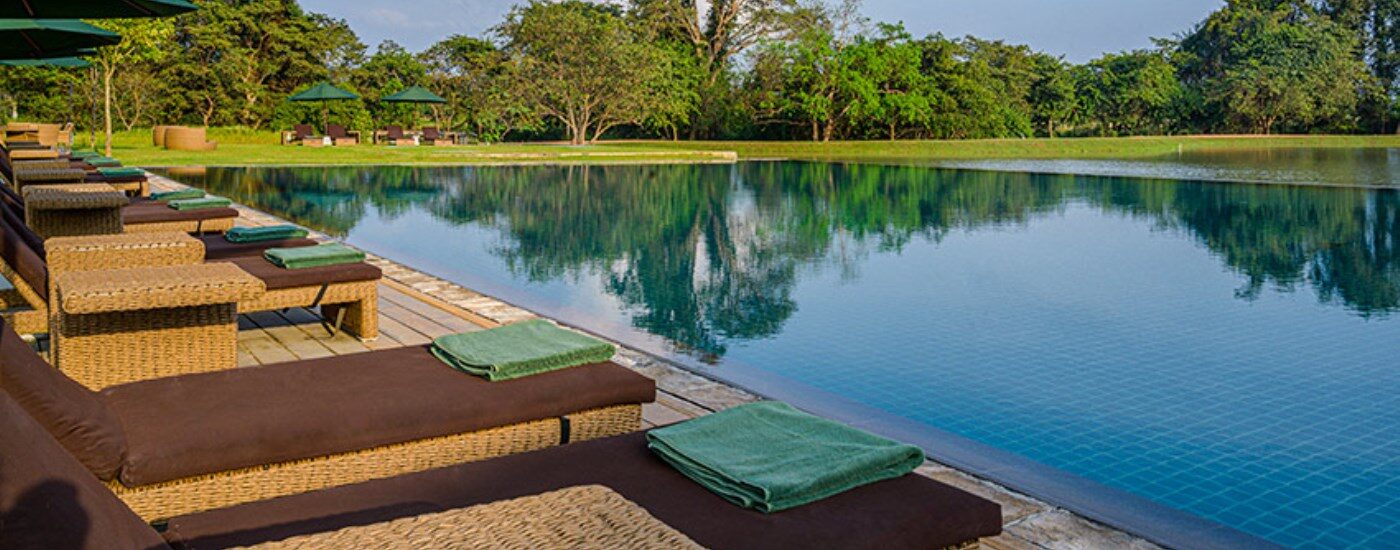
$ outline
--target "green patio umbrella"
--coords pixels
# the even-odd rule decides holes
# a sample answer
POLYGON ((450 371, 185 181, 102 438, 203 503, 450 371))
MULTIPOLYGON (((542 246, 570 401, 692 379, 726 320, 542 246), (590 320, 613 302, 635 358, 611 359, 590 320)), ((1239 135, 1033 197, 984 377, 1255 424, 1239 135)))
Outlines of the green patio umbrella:
POLYGON ((87 61, 78 57, 64 57, 33 59, 26 59, 8 60, 0 61, 0 65, 16 67, 44 67, 67 68, 88 68, 91 64, 87 61))
POLYGON ((321 82, 304 91, 290 96, 287 100, 299 102, 321 101, 323 110, 323 131, 328 123, 328 111, 327 102, 334 100, 350 100, 359 99, 358 95, 334 86, 326 82, 321 82))
POLYGON ((390 102, 413 103, 446 103, 447 100, 420 86, 413 86, 382 98, 381 101, 390 102))
POLYGON ((37 59, 69 56, 79 53, 83 49, 118 44, 121 39, 120 35, 77 20, 57 19, 0 19, 0 60, 15 59, 37 59))
POLYGON ((155 17, 171 16, 199 9, 196 5, 185 0, 0 0, 0 19, 89 19, 155 17))
MULTIPOLYGON (((390 95, 382 97, 380 101, 398 103, 431 104, 440 104, 447 103, 447 100, 420 86, 415 85, 390 95)), ((415 124, 417 121, 417 113, 415 113, 415 124)))

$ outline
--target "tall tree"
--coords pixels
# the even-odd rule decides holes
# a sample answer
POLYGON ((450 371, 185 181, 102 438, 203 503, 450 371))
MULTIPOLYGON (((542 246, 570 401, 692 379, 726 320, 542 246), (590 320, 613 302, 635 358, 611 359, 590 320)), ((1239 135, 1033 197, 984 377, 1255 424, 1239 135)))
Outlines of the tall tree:
POLYGON ((634 10, 644 19, 653 21, 669 35, 690 50, 697 61, 696 67, 702 77, 698 81, 699 109, 704 119, 691 126, 691 138, 713 135, 718 120, 707 115, 719 110, 716 102, 726 95, 724 88, 729 84, 727 77, 735 59, 764 40, 784 37, 803 15, 799 0, 633 0, 634 10))
POLYGON ((573 144, 591 143, 610 129, 621 124, 641 124, 658 101, 665 100, 648 93, 654 89, 656 80, 669 77, 661 52, 653 45, 640 41, 617 8, 575 0, 552 2, 533 0, 528 4, 516 7, 496 31, 505 41, 505 49, 511 57, 518 84, 515 88, 527 105, 564 126, 573 144))
POLYGON ((514 77, 509 56, 488 40, 460 35, 453 35, 433 45, 419 55, 428 70, 428 78, 435 90, 448 100, 443 112, 449 126, 470 129, 477 139, 488 143, 502 140, 513 130, 532 127, 538 118, 512 88, 514 77))
POLYGON ((171 50, 174 27, 169 19, 158 18, 102 20, 96 24, 122 35, 122 41, 117 44, 99 48, 97 55, 91 57, 102 81, 103 96, 104 150, 106 155, 112 155, 112 134, 113 86, 118 74, 135 66, 160 62, 171 50))
POLYGON ((1108 54, 1075 69, 1076 92, 1083 114, 1097 121, 1101 135, 1131 134, 1168 131, 1172 125, 1170 118, 1171 109, 1182 92, 1181 86, 1164 52, 1147 50, 1108 54))
POLYGON ((1057 125, 1067 123, 1075 113, 1077 99, 1073 76, 1069 66, 1060 58, 1040 53, 1033 56, 1033 70, 1034 78, 1028 92, 1028 99, 1033 120, 1045 129, 1045 135, 1051 138, 1055 138, 1057 125))

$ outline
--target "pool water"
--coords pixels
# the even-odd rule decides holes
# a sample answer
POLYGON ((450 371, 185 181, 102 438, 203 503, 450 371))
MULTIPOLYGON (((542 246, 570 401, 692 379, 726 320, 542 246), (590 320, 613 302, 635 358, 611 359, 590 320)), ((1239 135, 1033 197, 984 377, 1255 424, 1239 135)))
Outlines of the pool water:
POLYGON ((330 233, 357 246, 558 318, 670 356, 722 379, 753 373, 824 391, 907 420, 974 440, 1272 541, 1294 547, 1385 547, 1400 537, 1400 191, 1272 186, 861 165, 773 162, 691 166, 533 167, 218 168, 173 174, 176 178, 330 233))

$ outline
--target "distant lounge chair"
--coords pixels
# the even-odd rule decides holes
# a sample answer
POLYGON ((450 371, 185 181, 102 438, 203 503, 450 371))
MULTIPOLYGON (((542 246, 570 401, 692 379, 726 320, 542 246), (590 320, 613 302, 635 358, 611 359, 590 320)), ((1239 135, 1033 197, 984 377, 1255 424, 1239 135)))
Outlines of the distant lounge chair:
POLYGON ((456 136, 451 133, 440 132, 438 128, 434 127, 425 127, 422 131, 421 142, 431 145, 437 146, 444 145, 451 145, 455 143, 452 138, 456 136))
POLYGON ((304 145, 313 140, 317 142, 322 141, 310 124, 295 124, 292 131, 283 132, 283 143, 287 145, 304 145))
POLYGON ((336 124, 328 124, 326 128, 327 136, 331 138, 333 144, 337 146, 356 145, 360 143, 360 132, 356 131, 347 131, 344 126, 336 124))
POLYGON ((396 125, 387 125, 379 134, 385 143, 393 145, 416 145, 411 137, 406 136, 404 129, 400 126, 396 125))

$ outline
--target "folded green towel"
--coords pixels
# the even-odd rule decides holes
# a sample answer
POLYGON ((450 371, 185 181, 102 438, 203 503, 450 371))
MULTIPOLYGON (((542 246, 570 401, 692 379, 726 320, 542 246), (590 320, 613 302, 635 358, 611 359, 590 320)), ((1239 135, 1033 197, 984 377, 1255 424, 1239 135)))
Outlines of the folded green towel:
POLYGON ((313 246, 285 248, 272 248, 265 251, 264 256, 269 262, 286 269, 299 269, 324 266, 357 263, 363 261, 365 257, 363 252, 341 244, 331 243, 313 246))
POLYGON ((185 199, 192 199, 202 198, 207 195, 203 190, 195 188, 186 188, 181 190, 151 193, 150 198, 157 201, 167 201, 185 199))
POLYGON ((166 203, 169 207, 180 211, 189 210, 229 207, 233 203, 228 199, 211 195, 207 195, 199 198, 172 200, 166 203))
POLYGON ((648 447, 677 471, 727 500, 744 507, 770 513, 810 503, 868 484, 905 475, 924 462, 924 453, 920 449, 798 411, 785 403, 768 401, 749 404, 647 432, 648 447))
POLYGON ((108 177, 121 178, 125 177, 144 176, 145 172, 139 168, 129 167, 101 167, 96 170, 103 176, 108 177))
POLYGON ((535 319, 482 331, 444 336, 435 339, 431 350, 440 359, 454 368, 495 381, 519 378, 580 365, 605 361, 613 356, 615 348, 610 344, 579 333, 558 327, 545 320, 535 319))
POLYGON ((70 152, 70 158, 75 159, 84 159, 104 156, 95 151, 85 151, 75 150, 70 152))
POLYGON ((107 157, 99 156, 97 157, 90 157, 83 159, 86 163, 96 167, 117 167, 121 166, 120 161, 107 157))
POLYGON ((247 243, 302 238, 308 236, 308 231, 302 228, 288 224, 260 227, 235 227, 224 233, 226 241, 237 243, 247 243))

